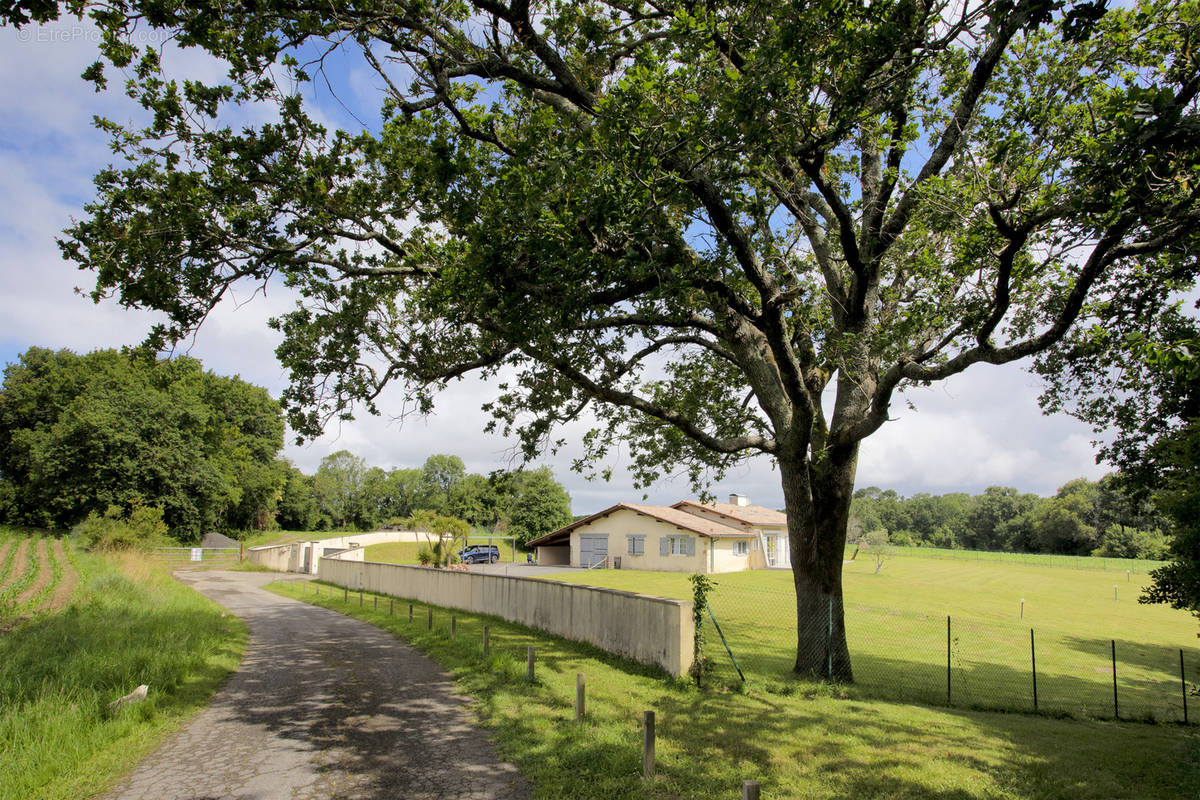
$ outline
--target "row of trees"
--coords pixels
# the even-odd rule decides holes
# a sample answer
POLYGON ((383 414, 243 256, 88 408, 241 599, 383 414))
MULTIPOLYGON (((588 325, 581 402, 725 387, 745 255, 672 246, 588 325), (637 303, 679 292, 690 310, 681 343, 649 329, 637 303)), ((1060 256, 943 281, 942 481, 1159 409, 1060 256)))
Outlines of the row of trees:
POLYGON ((430 455, 422 468, 383 470, 344 450, 325 457, 314 475, 306 475, 281 456, 285 426, 280 404, 263 388, 206 371, 193 358, 158 359, 143 353, 105 350, 83 355, 34 347, 5 369, 0 392, 0 522, 60 529, 72 527, 93 514, 101 518, 155 508, 173 538, 192 542, 209 530, 240 531, 278 527, 295 530, 366 529, 408 518, 419 511, 464 521, 469 526, 515 535, 520 543, 571 521, 569 497, 548 468, 495 472, 487 476, 467 473, 462 460, 454 455, 430 455))
POLYGON ((307 476, 291 466, 278 504, 277 523, 284 529, 301 530, 338 529, 372 529, 384 524, 401 524, 420 512, 461 520, 474 528, 514 536, 519 545, 572 521, 568 494, 547 466, 529 470, 496 471, 486 475, 467 472, 463 461, 456 455, 437 454, 429 456, 421 468, 400 468, 389 471, 368 465, 365 460, 343 449, 324 458, 314 475, 307 476))
POLYGON ((193 358, 157 359, 149 355, 105 350, 83 355, 34 347, 5 369, 0 395, 0 520, 14 524, 56 528, 69 528, 92 513, 103 514, 112 508, 158 507, 172 535, 186 542, 209 530, 266 527, 287 467, 277 457, 283 445, 284 423, 280 405, 263 389, 238 379, 214 375, 193 358))
POLYGON ((871 487, 857 490, 853 498, 848 538, 855 539, 881 529, 894 544, 1016 552, 1031 552, 1157 559, 1167 557, 1171 524, 1146 497, 1137 498, 1118 475, 1109 475, 1096 482, 1080 478, 1066 483, 1050 498, 1024 493, 1012 487, 991 486, 978 496, 958 492, 942 495, 918 494, 905 498, 892 491, 871 487))

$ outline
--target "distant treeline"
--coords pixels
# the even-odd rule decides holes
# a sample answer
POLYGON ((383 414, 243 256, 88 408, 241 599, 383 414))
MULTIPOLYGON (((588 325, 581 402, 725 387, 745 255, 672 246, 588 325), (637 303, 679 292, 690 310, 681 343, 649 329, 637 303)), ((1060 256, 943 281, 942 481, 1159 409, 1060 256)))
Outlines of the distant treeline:
POLYGON ((5 369, 0 392, 0 523, 67 530, 91 516, 132 519, 144 509, 153 509, 172 538, 191 543, 210 530, 236 533, 278 527, 295 530, 368 529, 424 511, 525 540, 571 522, 569 498, 548 468, 468 474, 461 459, 453 455, 430 455, 422 468, 382 470, 343 450, 327 457, 310 477, 281 457, 285 425, 280 405, 264 388, 204 371, 199 361, 185 357, 163 359, 137 352, 102 350, 85 355, 34 347, 5 369))
POLYGON ((1095 482, 1080 478, 1064 484, 1052 498, 1019 492, 1016 488, 993 486, 978 495, 956 493, 940 495, 918 494, 905 498, 891 490, 870 487, 857 490, 853 497, 848 538, 853 540, 882 529, 893 544, 1014 552, 1047 553, 1154 559, 1166 558, 1171 527, 1149 501, 1133 501, 1115 474, 1095 482))
POLYGON ((346 450, 326 456, 312 477, 290 467, 274 513, 275 524, 288 530, 373 529, 385 524, 401 524, 420 510, 463 520, 474 528, 516 537, 518 545, 571 522, 569 496, 547 466, 529 470, 495 471, 487 475, 466 472, 463 461, 458 456, 441 454, 429 456, 422 467, 387 470, 369 465, 346 450))

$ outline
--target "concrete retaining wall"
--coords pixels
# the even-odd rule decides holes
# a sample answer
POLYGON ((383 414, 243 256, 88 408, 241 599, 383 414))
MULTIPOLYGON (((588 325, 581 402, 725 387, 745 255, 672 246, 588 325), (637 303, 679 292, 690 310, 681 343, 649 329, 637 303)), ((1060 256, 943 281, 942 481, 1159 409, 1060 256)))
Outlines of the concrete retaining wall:
POLYGON ((694 636, 691 602, 537 579, 442 570, 431 568, 322 558, 319 567, 319 579, 339 586, 401 597, 433 605, 492 615, 572 640, 586 642, 641 663, 657 665, 673 676, 685 675, 692 664, 694 636))

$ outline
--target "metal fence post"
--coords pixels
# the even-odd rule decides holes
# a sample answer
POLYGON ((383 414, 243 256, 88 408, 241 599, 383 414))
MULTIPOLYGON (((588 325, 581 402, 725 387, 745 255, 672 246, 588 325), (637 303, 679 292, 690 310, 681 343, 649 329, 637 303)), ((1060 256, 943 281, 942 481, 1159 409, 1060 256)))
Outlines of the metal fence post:
POLYGON ((643 775, 647 780, 655 775, 655 712, 651 710, 646 710, 643 717, 643 775))
POLYGON ((827 679, 832 680, 833 642, 833 597, 831 594, 828 601, 827 649, 827 679))
POLYGON ((433 624, 433 611, 432 607, 428 607, 427 612, 427 629, 432 630, 433 624))
POLYGON ((344 602, 348 602, 348 587, 344 587, 344 599, 343 597, 344 602))
POLYGON ((378 596, 374 596, 373 599, 373 610, 377 611, 378 609, 378 596))
POLYGON ((413 619, 414 608, 412 603, 410 603, 408 609, 408 622, 412 623, 413 619))
POLYGON ((1179 650, 1180 659, 1180 669, 1182 690, 1183 708, 1183 720, 1185 725, 1188 724, 1187 684, 1185 675, 1184 656, 1183 648, 1179 650))
POLYGON ((760 787, 758 782, 753 780, 744 780, 742 787, 742 800, 759 800, 760 796, 760 787))
POLYGON ((456 635, 457 623, 457 619, 456 615, 452 615, 451 620, 451 638, 454 638, 456 635))
POLYGON ((1113 678, 1114 717, 1119 719, 1119 708, 1117 682, 1117 666, 1115 648, 1115 638, 1111 643, 1113 678))
POLYGON ((490 626, 484 624, 482 634, 482 645, 484 658, 488 658, 490 646, 489 637, 490 626))
POLYGON ((1030 643, 1031 659, 1032 675, 1033 697, 1033 704, 1035 712, 1038 710, 1038 697, 1037 682, 1036 663, 1035 644, 1034 629, 1030 628, 1030 643))
POLYGON ((951 705, 951 617, 947 614, 946 633, 946 684, 947 706, 951 705))

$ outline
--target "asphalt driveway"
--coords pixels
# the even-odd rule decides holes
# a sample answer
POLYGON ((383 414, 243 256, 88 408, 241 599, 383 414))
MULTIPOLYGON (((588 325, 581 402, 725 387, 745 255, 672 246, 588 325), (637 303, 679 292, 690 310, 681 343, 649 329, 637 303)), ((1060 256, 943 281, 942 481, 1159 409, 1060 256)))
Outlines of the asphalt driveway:
POLYGON ((247 621, 251 640, 240 668, 205 710, 146 759, 106 797, 112 800, 271 800, 287 798, 338 798, 436 800, 524 800, 530 796, 528 785, 511 764, 499 762, 486 735, 473 722, 447 675, 430 659, 377 628, 329 610, 274 595, 259 588, 280 575, 248 572, 182 572, 179 578, 247 621))

